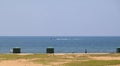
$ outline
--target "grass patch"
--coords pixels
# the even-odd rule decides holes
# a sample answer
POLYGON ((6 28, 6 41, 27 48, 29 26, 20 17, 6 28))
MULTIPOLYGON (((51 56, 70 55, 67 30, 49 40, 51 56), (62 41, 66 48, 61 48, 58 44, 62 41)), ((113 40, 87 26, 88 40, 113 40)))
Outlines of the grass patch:
POLYGON ((89 54, 89 56, 91 56, 94 57, 92 56, 98 57, 103 56, 116 57, 120 57, 120 54, 118 53, 114 53, 110 54, 89 54))
POLYGON ((14 60, 23 59, 27 59, 28 60, 29 58, 29 61, 40 64, 45 64, 43 65, 47 64, 45 65, 57 66, 57 65, 52 65, 52 63, 58 63, 58 65, 58 66, 101 66, 111 65, 115 65, 120 64, 120 60, 93 60, 92 57, 102 57, 100 56, 108 57, 106 56, 113 57, 120 57, 120 54, 87 54, 83 55, 79 54, 81 55, 77 54, 78 55, 74 54, 70 54, 60 55, 44 54, 32 54, 26 55, 12 54, 0 54, 0 61, 7 60, 14 60), (66 62, 68 63, 59 64, 59 63, 63 63, 61 62, 66 62))
POLYGON ((52 63, 50 64, 54 63, 58 63, 58 64, 62 62, 64 63, 65 62, 77 61, 90 60, 87 56, 83 56, 69 55, 53 55, 55 56, 50 56, 46 58, 39 59, 35 60, 32 61, 35 63, 45 64, 49 64, 52 63))
POLYGON ((25 55, 12 54, 0 54, 0 59, 3 60, 13 60, 22 59, 26 59, 39 58, 46 58, 48 56, 45 54, 37 54, 25 55))
POLYGON ((12 54, 0 54, 0 58, 2 58, 0 60, 13 60, 21 58, 20 57, 20 56, 12 54))
POLYGON ((59 62, 67 60, 70 60, 70 58, 65 58, 64 56, 54 55, 47 55, 46 57, 37 59, 38 60, 33 60, 34 63, 47 64, 49 64, 55 62, 59 62))
POLYGON ((120 64, 120 60, 106 60, 108 61, 102 60, 89 60, 91 61, 86 61, 82 62, 78 61, 74 61, 69 63, 63 64, 63 66, 102 66, 115 65, 120 64))

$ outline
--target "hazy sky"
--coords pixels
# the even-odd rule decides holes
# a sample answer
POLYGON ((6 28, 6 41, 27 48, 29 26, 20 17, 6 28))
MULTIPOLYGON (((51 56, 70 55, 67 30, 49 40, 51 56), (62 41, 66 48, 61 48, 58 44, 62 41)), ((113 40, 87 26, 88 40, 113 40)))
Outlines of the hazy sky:
POLYGON ((0 0, 0 36, 120 36, 120 0, 0 0))

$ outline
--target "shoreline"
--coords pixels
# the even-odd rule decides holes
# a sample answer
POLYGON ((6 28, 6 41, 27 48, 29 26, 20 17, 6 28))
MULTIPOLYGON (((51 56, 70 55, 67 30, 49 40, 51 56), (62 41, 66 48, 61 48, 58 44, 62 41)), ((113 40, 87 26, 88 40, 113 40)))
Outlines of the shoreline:
POLYGON ((56 55, 65 54, 120 54, 118 53, 0 53, 1 54, 12 54, 23 55, 27 55, 40 54, 52 54, 56 55))

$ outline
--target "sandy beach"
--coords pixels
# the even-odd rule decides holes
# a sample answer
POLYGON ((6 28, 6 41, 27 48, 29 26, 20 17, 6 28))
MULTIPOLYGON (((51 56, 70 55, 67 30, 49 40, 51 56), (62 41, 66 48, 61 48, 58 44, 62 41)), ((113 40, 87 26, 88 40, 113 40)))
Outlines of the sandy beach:
MULTIPOLYGON (((82 63, 90 61, 94 61, 93 60, 96 62, 97 60, 99 65, 99 61, 113 61, 115 60, 115 63, 112 64, 113 63, 109 62, 107 63, 111 66, 119 66, 120 64, 120 63, 116 63, 116 61, 119 62, 120 62, 120 54, 116 54, 100 53, 95 53, 91 54, 93 53, 85 54, 84 53, 82 54, 77 53, 73 54, 65 54, 59 53, 61 54, 53 54, 55 55, 51 54, 1 54, 0 57, 0 66, 73 66, 71 65, 66 65, 71 63, 74 62, 79 62, 74 64, 82 63)), ((91 65, 86 65, 89 66, 91 65)))
POLYGON ((10 60, 8 61, 4 61, 0 62, 0 66, 44 66, 40 64, 36 64, 26 61, 28 60, 10 60))

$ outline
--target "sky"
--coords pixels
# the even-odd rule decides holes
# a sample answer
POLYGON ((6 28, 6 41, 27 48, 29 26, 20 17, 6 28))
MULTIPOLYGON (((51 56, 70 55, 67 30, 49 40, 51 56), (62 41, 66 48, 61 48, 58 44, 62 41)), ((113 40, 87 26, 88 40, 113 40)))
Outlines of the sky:
POLYGON ((0 0, 0 36, 120 36, 120 0, 0 0))

